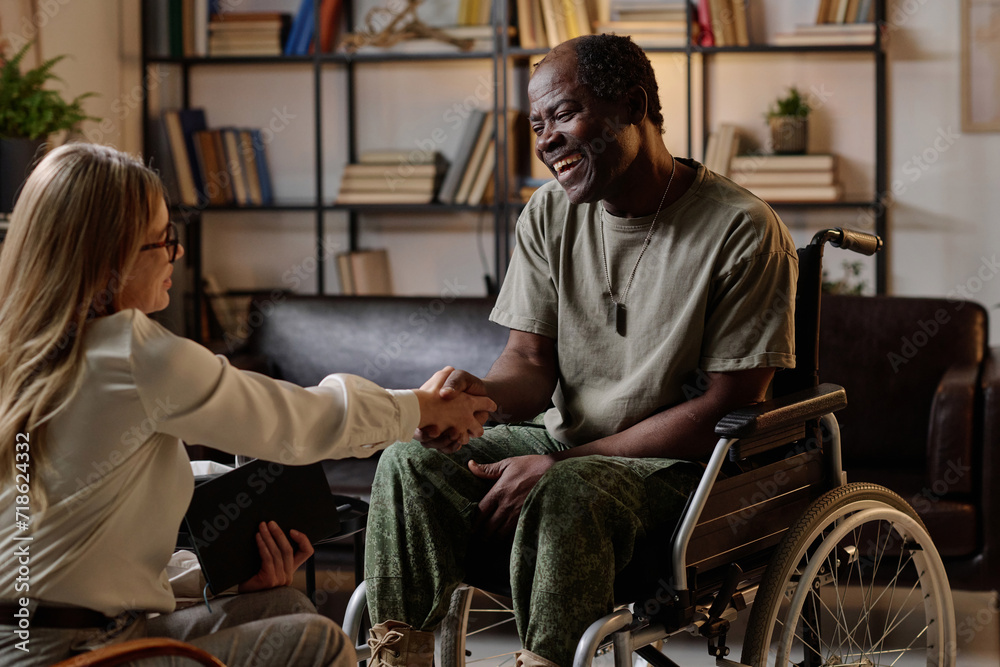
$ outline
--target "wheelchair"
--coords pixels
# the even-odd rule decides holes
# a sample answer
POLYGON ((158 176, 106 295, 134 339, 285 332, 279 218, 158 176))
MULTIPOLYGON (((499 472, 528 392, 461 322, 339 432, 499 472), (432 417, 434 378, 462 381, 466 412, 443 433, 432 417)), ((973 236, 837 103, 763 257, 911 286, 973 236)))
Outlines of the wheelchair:
MULTIPOLYGON (((731 412, 715 426, 719 440, 672 536, 670 553, 642 554, 615 578, 617 610, 591 624, 577 643, 574 667, 588 667, 597 655, 612 656, 616 667, 633 664, 633 653, 656 667, 677 667, 657 646, 683 632, 707 639, 709 653, 721 667, 876 665, 918 664, 951 667, 955 664, 956 632, 953 601, 943 562, 916 512, 898 494, 873 483, 848 483, 842 467, 839 431, 834 413, 847 405, 845 388, 819 383, 818 356, 823 253, 826 244, 871 256, 882 248, 880 237, 835 227, 819 232, 798 252, 800 273, 795 301, 797 368, 776 374, 772 400, 731 412), (749 613, 739 662, 730 659, 727 636, 738 614, 749 613)), ((454 592, 449 613, 439 630, 442 666, 464 666, 472 587, 462 585, 454 592)), ((350 599, 343 628, 357 646, 366 605, 364 581, 350 599)), ((358 651, 359 661, 371 656, 362 636, 358 651)))

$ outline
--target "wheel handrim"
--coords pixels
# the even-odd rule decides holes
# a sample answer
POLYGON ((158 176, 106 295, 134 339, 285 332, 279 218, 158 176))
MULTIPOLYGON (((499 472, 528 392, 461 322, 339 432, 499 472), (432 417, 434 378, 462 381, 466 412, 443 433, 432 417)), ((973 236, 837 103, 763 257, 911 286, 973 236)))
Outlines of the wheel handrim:
POLYGON ((949 632, 949 620, 953 621, 950 595, 936 595, 935 591, 947 591, 947 582, 943 581, 938 554, 922 526, 905 513, 874 501, 858 501, 847 506, 838 524, 831 531, 828 525, 818 527, 806 543, 810 545, 828 531, 811 555, 803 554, 808 563, 801 573, 786 613, 778 615, 775 620, 784 627, 796 628, 808 599, 812 602, 814 617, 833 620, 835 631, 824 639, 822 623, 812 628, 819 640, 819 646, 810 646, 799 629, 782 633, 783 640, 778 647, 776 665, 791 664, 792 644, 797 640, 803 645, 803 662, 812 665, 897 665, 903 656, 926 651, 928 665, 945 664, 945 654, 953 632, 949 632), (872 558, 873 572, 866 592, 858 553, 850 559, 847 576, 841 587, 837 551, 842 539, 852 533, 859 542, 861 527, 879 521, 879 538, 875 542, 876 552, 872 558), (879 565, 887 555, 888 539, 880 545, 883 526, 887 537, 897 534, 902 543, 895 573, 888 588, 876 592, 879 565), (887 648, 887 639, 901 627, 917 609, 915 601, 923 599, 924 624, 915 630, 913 638, 901 649, 887 648), (852 572, 861 586, 862 604, 856 621, 848 618, 840 588, 849 589, 852 572), (911 565, 917 580, 912 587, 902 586, 902 597, 896 602, 898 580, 902 571, 911 565), (823 589, 829 590, 832 582, 836 599, 835 610, 822 600, 823 589), (872 621, 884 614, 881 628, 872 629, 872 621), (888 592, 887 609, 874 613, 888 592), (865 635, 861 640, 854 637, 863 627, 865 635), (813 585, 826 579, 826 584, 814 589, 813 585), (905 604, 911 604, 909 611, 902 611, 905 604), (810 582, 810 587, 802 586, 801 582, 810 582), (899 605, 893 613, 894 603, 899 605))

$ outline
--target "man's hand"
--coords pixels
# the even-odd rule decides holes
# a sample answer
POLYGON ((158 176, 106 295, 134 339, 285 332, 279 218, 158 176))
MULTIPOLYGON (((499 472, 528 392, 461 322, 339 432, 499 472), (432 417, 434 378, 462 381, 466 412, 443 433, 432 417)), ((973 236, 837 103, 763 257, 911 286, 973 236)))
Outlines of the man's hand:
POLYGON ((556 461, 550 456, 546 455, 526 455, 505 459, 491 464, 479 464, 471 460, 468 465, 473 474, 484 479, 496 480, 495 484, 479 503, 478 511, 473 528, 484 537, 508 539, 513 536, 521 510, 528 494, 534 487, 542 476, 556 461))
MULTIPOLYGON (((449 366, 434 374, 419 390, 433 394, 443 402, 472 397, 476 397, 473 417, 480 427, 488 418, 490 412, 496 409, 496 405, 487 398, 486 387, 481 379, 465 371, 455 369, 449 366)), ((449 426, 438 423, 425 424, 422 416, 422 426, 415 431, 414 437, 427 447, 437 449, 445 453, 453 453, 469 442, 470 435, 477 437, 482 434, 482 429, 462 430, 454 426, 449 426)))
POLYGON ((261 569, 254 577, 239 585, 238 592, 245 593, 264 590, 291 584, 294 572, 315 552, 309 540, 304 534, 293 529, 289 533, 300 549, 295 553, 290 543, 276 522, 272 521, 266 524, 262 522, 255 538, 262 561, 261 569))

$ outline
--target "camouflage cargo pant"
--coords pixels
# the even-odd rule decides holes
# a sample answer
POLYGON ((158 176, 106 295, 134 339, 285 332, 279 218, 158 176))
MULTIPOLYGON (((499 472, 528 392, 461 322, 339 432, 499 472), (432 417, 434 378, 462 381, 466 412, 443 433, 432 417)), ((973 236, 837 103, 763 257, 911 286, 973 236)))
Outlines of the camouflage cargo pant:
MULTIPOLYGON (((613 608, 613 584, 616 573, 632 560, 636 543, 655 542, 665 549, 686 499, 700 477, 700 468, 671 459, 631 459, 622 457, 590 456, 565 460, 551 467, 526 498, 509 553, 509 576, 517 626, 523 647, 560 665, 571 665, 576 642, 589 624, 613 608)), ((479 502, 493 483, 476 477, 466 467, 470 459, 484 464, 519 455, 552 453, 567 447, 551 438, 543 427, 532 425, 496 426, 455 454, 445 455, 414 442, 395 444, 383 452, 374 481, 368 525, 365 568, 372 621, 399 620, 423 630, 435 629, 446 614, 451 593, 483 553, 508 553, 501 545, 477 546, 471 525, 479 502)), ((669 549, 661 557, 669 563, 669 549)))

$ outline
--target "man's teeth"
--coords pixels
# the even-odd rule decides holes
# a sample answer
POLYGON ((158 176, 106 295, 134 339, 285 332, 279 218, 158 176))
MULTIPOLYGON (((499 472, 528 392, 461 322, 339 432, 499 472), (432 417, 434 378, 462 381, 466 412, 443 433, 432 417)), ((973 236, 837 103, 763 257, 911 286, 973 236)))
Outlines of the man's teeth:
POLYGON ((582 159, 581 155, 577 154, 560 160, 554 163, 553 162, 553 167, 557 172, 561 172, 566 168, 582 159))

